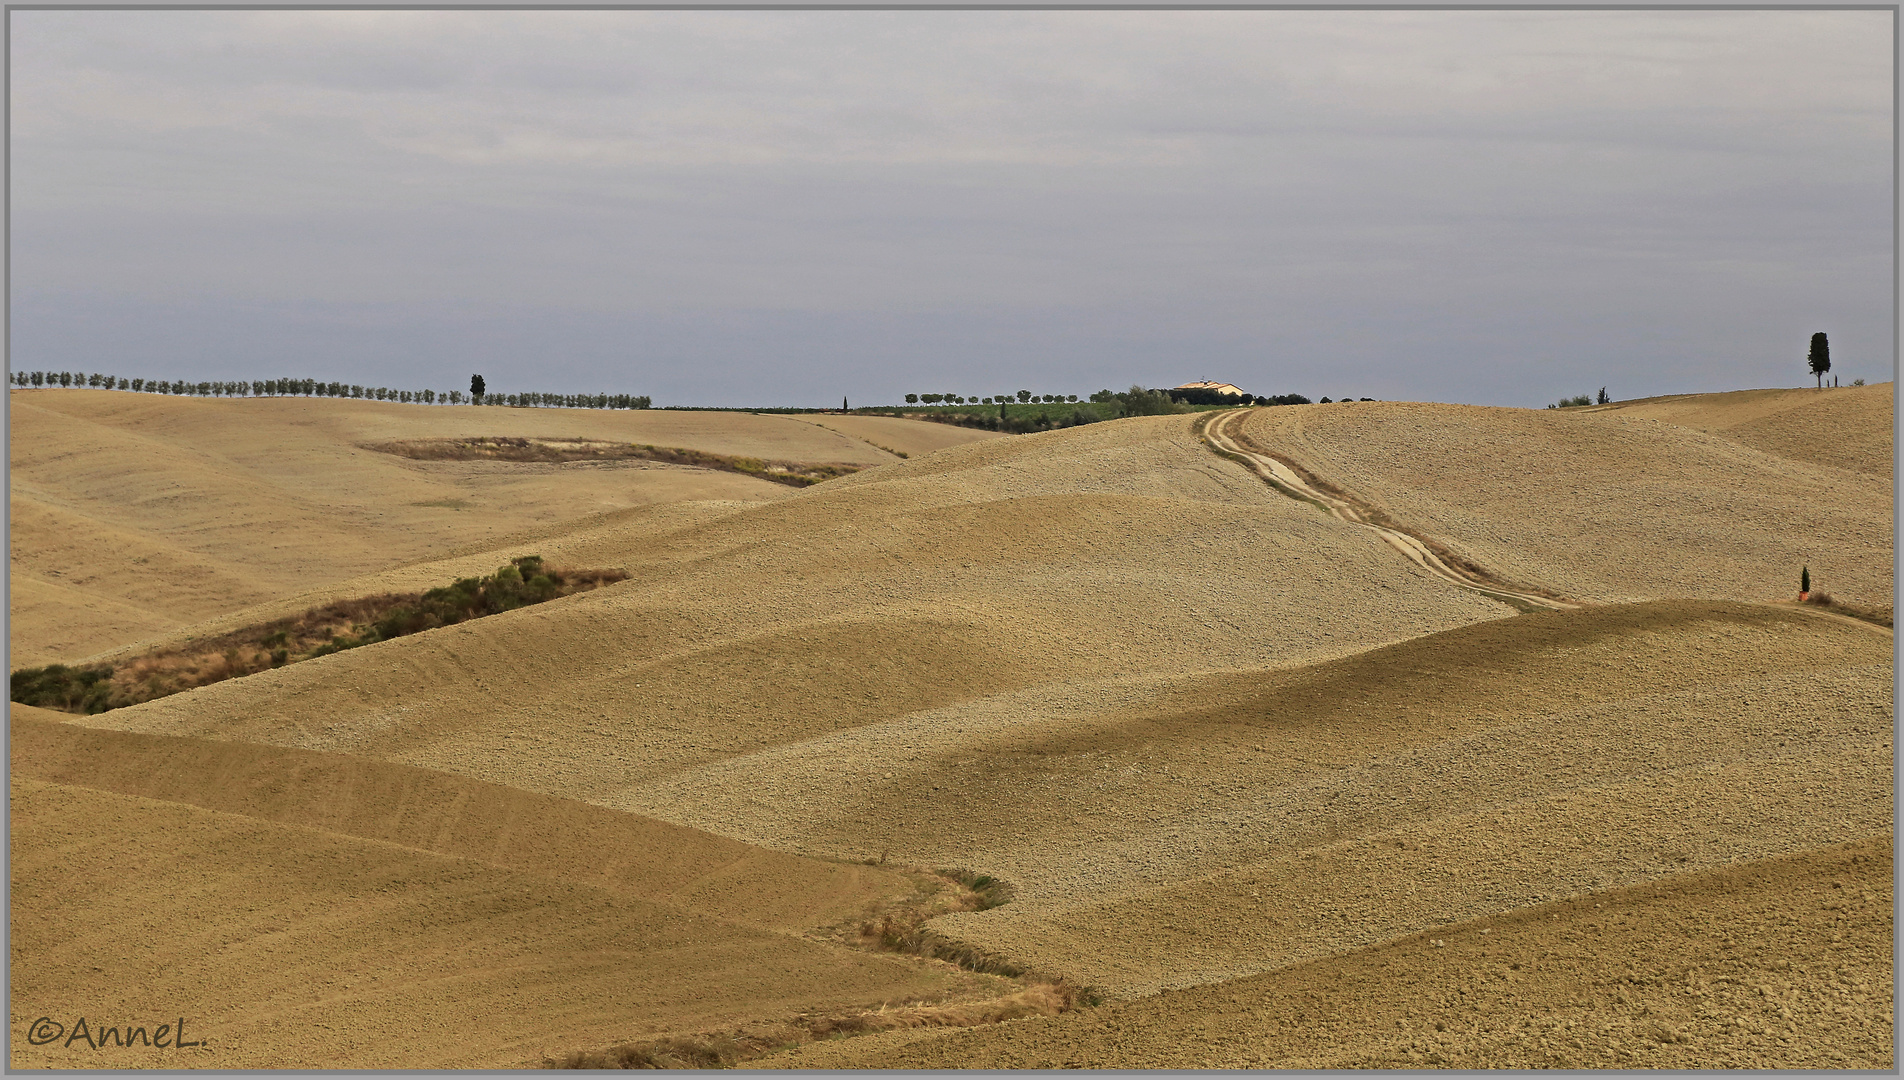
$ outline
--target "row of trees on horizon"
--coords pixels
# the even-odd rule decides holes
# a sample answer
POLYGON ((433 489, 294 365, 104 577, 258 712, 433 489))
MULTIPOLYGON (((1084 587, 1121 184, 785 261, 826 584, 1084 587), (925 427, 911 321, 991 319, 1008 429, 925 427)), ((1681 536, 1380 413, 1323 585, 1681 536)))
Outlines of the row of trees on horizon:
POLYGON ((517 407, 553 407, 609 409, 646 409, 653 406, 649 395, 607 394, 558 394, 534 392, 505 394, 452 391, 391 389, 309 379, 280 378, 255 381, 206 381, 129 379, 97 372, 11 372, 10 382, 17 387, 75 387, 208 397, 314 396, 425 404, 487 404, 517 407))
POLYGON ((980 399, 950 394, 931 393, 921 394, 907 394, 904 399, 907 404, 944 404, 948 405, 1010 403, 1074 403, 1079 400, 1078 395, 1034 394, 1030 391, 1021 389, 1014 394, 1003 394, 980 399))
MULTIPOLYGON (((1310 398, 1297 394, 1285 394, 1266 397, 1248 394, 1232 395, 1201 388, 1192 389, 1176 388, 1143 391, 1152 394, 1163 395, 1176 402, 1197 405, 1271 405, 1312 403, 1310 398)), ((947 394, 906 394, 906 404, 945 405, 1063 404, 1080 402, 1079 395, 1037 394, 1022 389, 1013 394, 1003 394, 981 398, 947 394)), ((1120 393, 1106 389, 1091 394, 1087 400, 1092 403, 1118 402, 1128 406, 1130 393, 1144 389, 1134 386, 1130 392, 1120 393)))

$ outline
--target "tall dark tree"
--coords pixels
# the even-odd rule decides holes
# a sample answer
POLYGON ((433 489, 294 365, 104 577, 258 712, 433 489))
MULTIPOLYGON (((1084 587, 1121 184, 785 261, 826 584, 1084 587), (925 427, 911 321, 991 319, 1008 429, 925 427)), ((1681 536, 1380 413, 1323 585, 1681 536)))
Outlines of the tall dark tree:
POLYGON ((470 393, 473 401, 477 404, 481 404, 485 389, 485 383, 483 377, 478 374, 473 374, 470 383, 470 393))
POLYGON ((1812 334, 1808 359, 1810 371, 1817 377, 1818 387, 1822 389, 1822 375, 1830 371, 1829 349, 1827 335, 1823 332, 1812 334))

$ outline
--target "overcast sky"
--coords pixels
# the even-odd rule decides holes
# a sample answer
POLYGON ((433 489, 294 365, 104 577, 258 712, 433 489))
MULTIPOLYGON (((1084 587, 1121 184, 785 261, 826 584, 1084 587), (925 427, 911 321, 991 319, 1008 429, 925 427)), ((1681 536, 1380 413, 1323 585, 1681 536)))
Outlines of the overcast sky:
POLYGON ((1212 378, 1254 391, 1534 406, 1606 386, 1614 398, 1811 383, 1803 361, 1811 333, 1826 330, 1841 379, 1889 379, 1893 350, 1893 16, 1875 11, 553 12, 66 11, 11 13, 11 366, 165 378, 311 377, 405 388, 461 389, 479 371, 494 390, 647 392, 661 405, 883 404, 909 393, 1073 393, 1212 378))

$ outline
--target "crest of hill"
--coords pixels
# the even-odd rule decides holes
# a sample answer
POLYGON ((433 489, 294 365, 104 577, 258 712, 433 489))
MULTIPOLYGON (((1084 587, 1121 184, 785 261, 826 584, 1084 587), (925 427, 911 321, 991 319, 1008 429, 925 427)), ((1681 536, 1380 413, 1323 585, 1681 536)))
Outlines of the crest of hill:
MULTIPOLYGON (((785 417, 746 414, 448 407, 304 398, 196 399, 95 390, 12 391, 10 398, 11 642, 16 666, 71 661, 274 599, 463 549, 496 546, 519 534, 634 507, 687 500, 772 501, 792 494, 785 486, 726 472, 650 463, 564 467, 522 462, 418 462, 368 451, 361 444, 396 439, 519 436, 625 441, 786 460, 870 465, 899 460, 886 450, 843 433, 785 417)), ((886 444, 905 450, 908 440, 935 445, 968 438, 957 428, 886 418, 881 428, 886 444)))
POLYGON ((1859 387, 1750 390, 1711 394, 1679 395, 1617 403, 1605 411, 1662 421, 1721 435, 1770 454, 1891 479, 1894 472, 1894 382, 1859 387))
POLYGON ((1002 433, 953 425, 884 416, 852 414, 792 414, 790 418, 831 430, 890 452, 909 457, 933 452, 951 447, 1009 437, 1002 433))
MULTIPOLYGON (((1243 433, 1254 444, 1324 478, 1416 532, 1511 580, 1532 581, 1594 603, 1676 596, 1760 600, 1796 595, 1799 567, 1808 565, 1817 588, 1867 607, 1890 608, 1893 592, 1893 494, 1890 478, 1772 454, 1719 434, 1615 410, 1529 410, 1415 403, 1358 403, 1261 409, 1248 416, 1243 433)), ((1849 427, 1843 437, 1889 440, 1889 396, 1866 396, 1849 427)), ((1796 410, 1772 416, 1780 423, 1798 423, 1796 410)), ((1830 393, 1884 393, 1884 387, 1830 393)))

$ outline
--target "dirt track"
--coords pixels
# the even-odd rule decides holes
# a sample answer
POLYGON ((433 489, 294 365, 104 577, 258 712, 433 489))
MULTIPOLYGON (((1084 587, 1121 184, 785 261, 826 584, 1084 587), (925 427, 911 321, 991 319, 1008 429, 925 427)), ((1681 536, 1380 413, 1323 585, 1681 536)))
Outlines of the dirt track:
POLYGON ((1238 411, 1221 413, 1204 425, 1203 434, 1222 454, 1242 459, 1279 491, 1292 497, 1317 504, 1338 520, 1364 526, 1378 534, 1408 560, 1444 581, 1487 597, 1526 607, 1564 610, 1575 606, 1542 595, 1500 588, 1471 573, 1450 566, 1418 538, 1402 530, 1369 520, 1368 512, 1349 499, 1327 493, 1304 480, 1287 463, 1270 455, 1243 448, 1230 434, 1247 413, 1238 411))
MULTIPOLYGON (((1762 601, 1796 594, 1800 566, 1809 566, 1818 588, 1852 601, 1883 607, 1892 604, 1892 492, 1889 478, 1776 455, 1717 434, 1608 410, 1507 410, 1406 403, 1347 403, 1253 410, 1240 426, 1248 441, 1342 485, 1415 533, 1509 579, 1538 582, 1577 599, 1606 603, 1678 595, 1762 601)), ((1811 434, 1823 442, 1840 437, 1826 429, 1811 434)), ((1889 393, 1889 385, 1857 392, 1889 393)), ((1888 443, 1888 410, 1881 435, 1888 443)))

